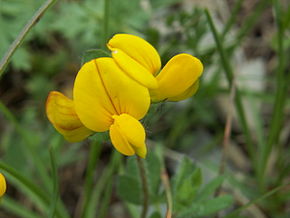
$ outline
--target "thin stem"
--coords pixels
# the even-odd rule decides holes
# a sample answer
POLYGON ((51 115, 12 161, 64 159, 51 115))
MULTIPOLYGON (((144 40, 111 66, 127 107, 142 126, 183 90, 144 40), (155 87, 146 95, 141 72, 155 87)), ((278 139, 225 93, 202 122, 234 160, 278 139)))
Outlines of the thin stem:
POLYGON ((109 17, 110 9, 110 0, 104 0, 104 10, 103 25, 104 23, 103 28, 103 41, 102 45, 105 49, 106 48, 107 38, 108 40, 109 28, 109 19, 110 15, 109 17))
POLYGON ((35 145, 33 139, 27 131, 26 129, 21 126, 19 122, 14 115, 0 100, 0 113, 2 113, 6 119, 12 123, 15 128, 15 129, 22 138, 23 142, 27 145, 26 150, 30 153, 25 153, 29 156, 27 158, 32 159, 40 176, 46 190, 50 190, 50 186, 51 180, 48 175, 46 167, 42 159, 40 158, 35 149, 35 145))
MULTIPOLYGON (((224 174, 226 163, 228 148, 230 144, 229 141, 231 134, 232 125, 233 111, 233 107, 235 95, 236 88, 235 79, 233 79, 233 80, 230 92, 230 107, 227 115, 225 128, 224 131, 223 146, 221 164, 220 163, 219 173, 220 175, 224 174)), ((217 190, 215 194, 215 196, 216 196, 220 195, 222 184, 221 184, 217 190)))
POLYGON ((48 217, 54 218, 55 216, 57 205, 57 204, 59 197, 59 189, 58 182, 57 167, 55 157, 54 150, 51 146, 50 150, 51 171, 52 169, 53 184, 51 200, 50 205, 49 215, 48 217))
POLYGON ((248 207, 264 199, 269 197, 282 189, 283 189, 287 190, 290 186, 290 183, 288 183, 283 185, 282 185, 272 189, 271 191, 267 192, 259 197, 255 199, 252 200, 246 204, 235 210, 226 216, 225 218, 233 218, 238 217, 238 214, 248 207))
POLYGON ((6 195, 5 198, 1 199, 1 203, 0 205, 4 210, 8 211, 12 214, 16 215, 17 217, 28 218, 38 218, 42 216, 31 209, 29 209, 22 204, 24 203, 20 203, 6 195))
POLYGON ((7 52, 2 59, 0 63, 0 78, 1 78, 12 56, 17 49, 22 43, 24 39, 29 32, 32 28, 39 20, 41 17, 46 11, 56 0, 47 0, 36 12, 29 22, 26 24, 15 40, 11 45, 7 52))
POLYGON ((101 153, 102 143, 98 143, 97 141, 91 143, 91 146, 89 155, 89 159, 87 167, 85 182, 84 189, 84 193, 82 205, 82 216, 80 217, 86 217, 87 215, 87 211, 92 194, 92 191, 94 179, 94 173, 96 169, 97 163, 99 159, 100 153, 101 153))
POLYGON ((100 207, 99 214, 99 218, 103 218, 107 217, 107 214, 110 203, 111 198, 113 189, 113 183, 111 179, 108 183, 104 192, 104 194, 101 206, 100 207))
MULTIPOLYGON (((211 17, 208 11, 209 10, 205 10, 206 17, 213 35, 221 60, 229 87, 232 87, 233 79, 233 71, 231 65, 230 65, 228 56, 224 48, 220 39, 220 37, 215 27, 211 17)), ((253 143, 249 128, 248 123, 246 119, 244 108, 242 102, 241 96, 239 91, 236 87, 236 92, 234 100, 235 100, 235 104, 237 112, 239 116, 242 128, 245 135, 246 143, 251 158, 253 163, 255 163, 254 160, 255 151, 253 145, 253 143)))
POLYGON ((279 138, 283 121, 284 116, 283 111, 284 110, 287 97, 288 83, 289 79, 286 74, 285 66, 286 60, 284 41, 283 36, 284 38, 284 30, 282 22, 282 13, 281 6, 277 0, 274 0, 274 7, 277 29, 278 47, 277 51, 278 55, 278 59, 276 83, 276 87, 275 100, 272 119, 270 125, 269 136, 266 144, 261 153, 261 158, 259 170, 259 180, 261 189, 264 189, 265 181, 265 173, 267 166, 268 160, 274 144, 279 142, 279 138))
POLYGON ((146 172, 143 160, 138 156, 137 157, 137 161, 140 173, 141 181, 142 181, 143 195, 143 209, 140 218, 146 218, 147 213, 149 204, 149 195, 148 184, 146 174, 146 172))
POLYGON ((221 39, 224 39, 227 34, 235 22, 237 18, 237 15, 241 7, 243 2, 245 1, 243 0, 237 0, 231 13, 231 15, 226 24, 221 35, 221 39))
POLYGON ((108 165, 104 170, 99 178, 98 182, 96 183, 92 189, 92 195, 91 199, 88 204, 88 210, 87 208, 86 218, 93 218, 97 216, 96 213, 98 212, 96 209, 99 203, 103 192, 107 186, 108 181, 111 181, 114 173, 117 171, 121 163, 122 157, 119 152, 115 151, 113 151, 111 155, 110 161, 108 165))
POLYGON ((167 204, 166 218, 171 218, 172 216, 172 211, 173 205, 172 200, 173 202, 172 197, 172 195, 171 190, 169 178, 165 167, 163 165, 161 172, 161 180, 165 189, 167 204))

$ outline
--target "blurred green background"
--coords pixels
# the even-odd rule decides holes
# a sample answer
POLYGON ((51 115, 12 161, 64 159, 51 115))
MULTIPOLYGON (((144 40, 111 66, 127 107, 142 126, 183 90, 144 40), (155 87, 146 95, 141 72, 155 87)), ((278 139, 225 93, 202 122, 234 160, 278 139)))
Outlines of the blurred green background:
MULTIPOLYGON (((190 99, 177 103, 168 102, 152 105, 150 112, 142 121, 147 131, 148 150, 158 155, 158 148, 162 147, 166 167, 172 179, 184 156, 188 157, 202 172, 202 182, 196 186, 200 187, 213 181, 221 173, 225 176, 221 193, 230 195, 232 200, 225 206, 218 207, 214 212, 223 217, 232 213, 233 217, 290 217, 290 146, 289 97, 290 66, 288 61, 290 53, 290 7, 288 1, 252 0, 133 0, 129 1, 107 0, 65 0, 57 2, 43 15, 16 52, 0 81, 0 142, 1 162, 19 172, 33 182, 36 186, 53 193, 52 181, 56 181, 52 160, 56 160, 57 166, 60 196, 71 217, 81 217, 80 213, 83 191, 91 144, 97 143, 99 150, 93 177, 97 185, 101 177, 113 182, 102 193, 96 194, 99 198, 106 196, 106 204, 95 204, 100 212, 95 217, 135 217, 131 203, 118 189, 117 172, 124 172, 126 162, 133 161, 125 157, 119 170, 114 170, 107 178, 105 173, 114 160, 110 155, 113 149, 106 134, 97 134, 90 139, 82 143, 69 144, 56 132, 45 116, 45 101, 50 90, 58 90, 70 96, 74 78, 82 63, 89 58, 93 49, 105 48, 106 41, 116 33, 128 33, 140 36, 155 46, 161 56, 163 66, 173 56, 182 52, 189 53, 201 59, 204 65, 204 71, 198 93, 190 99), (224 134, 227 118, 232 120, 232 131, 225 149, 224 134), (209 10, 214 26, 212 26, 204 8, 209 10), (249 202, 251 203, 234 215, 233 212, 249 202), (235 90, 233 99, 231 95, 232 83, 235 90), (54 151, 53 158, 48 151, 51 147, 54 151), (224 172, 220 173, 223 163, 226 166, 224 172), (221 159, 226 152, 226 161, 221 159)), ((0 60, 4 55, 10 45, 35 12, 45 2, 38 0, 0 0, 0 60)), ((32 217, 36 214, 45 214, 45 208, 27 187, 19 182, 13 175, 8 174, 8 194, 0 203, 0 217, 32 217)), ((196 216, 182 215, 186 217, 213 217, 213 213, 199 213, 195 210, 196 216)))

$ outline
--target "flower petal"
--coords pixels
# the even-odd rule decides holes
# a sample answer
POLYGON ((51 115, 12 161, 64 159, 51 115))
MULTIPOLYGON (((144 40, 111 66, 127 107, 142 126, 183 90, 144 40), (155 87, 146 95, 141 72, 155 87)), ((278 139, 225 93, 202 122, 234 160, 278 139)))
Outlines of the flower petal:
POLYGON ((183 93, 196 82, 201 75, 203 70, 203 66, 200 60, 188 54, 180 54, 175 56, 171 59, 169 61, 157 76, 156 78, 158 82, 158 88, 150 90, 151 98, 153 102, 159 101, 180 95, 183 93))
POLYGON ((113 145, 116 149, 116 150, 125 155, 130 156, 134 155, 135 153, 134 149, 130 145, 126 139, 122 134, 120 131, 120 127, 119 129, 118 126, 113 124, 114 125, 111 125, 109 133, 110 135, 111 140, 113 145))
POLYGON ((2 176, 4 175, 0 173, 0 197, 2 197, 6 191, 6 181, 4 176, 2 176))
POLYGON ((111 125, 110 130, 110 136, 113 144, 116 149, 123 154, 128 155, 132 155, 136 153, 138 155, 143 158, 145 158, 147 151, 145 141, 146 135, 145 137, 145 132, 144 128, 140 122, 131 116, 127 114, 122 114, 119 116, 113 116, 115 122, 111 125))
POLYGON ((122 51, 130 57, 140 64, 145 68, 150 71, 150 73, 154 75, 154 74, 160 70, 161 64, 160 56, 159 55, 155 48, 149 43, 145 40, 140 37, 134 35, 128 34, 116 34, 110 40, 107 45, 110 50, 113 51, 118 50, 122 51))
POLYGON ((95 60, 101 77, 105 88, 110 99, 111 105, 112 103, 116 111, 115 115, 119 115, 123 113, 126 113, 134 117, 139 120, 144 117, 148 110, 150 105, 150 97, 148 89, 131 79, 126 75, 123 72, 117 65, 112 58, 99 58, 95 60))
POLYGON ((171 97, 166 100, 170 101, 179 101, 184 100, 194 95, 197 91, 199 87, 199 80, 197 81, 190 87, 181 94, 177 96, 171 97))
POLYGON ((147 88, 157 88, 158 86, 156 79, 151 73, 151 72, 139 63, 124 52, 121 50, 117 49, 112 52, 112 55, 114 59, 120 68, 132 79, 136 81, 147 88))
POLYGON ((108 130, 113 121, 112 115, 117 113, 117 112, 112 103, 99 72, 95 59, 84 64, 78 73, 74 84, 73 93, 75 108, 77 114, 82 123, 88 128, 97 132, 100 132, 108 130))
POLYGON ((73 101, 65 96, 61 92, 53 91, 49 93, 46 104, 46 112, 49 120, 53 125, 59 133, 60 132, 69 142, 77 142, 82 140, 92 134, 92 131, 86 128, 80 121, 76 113, 75 113, 73 101))

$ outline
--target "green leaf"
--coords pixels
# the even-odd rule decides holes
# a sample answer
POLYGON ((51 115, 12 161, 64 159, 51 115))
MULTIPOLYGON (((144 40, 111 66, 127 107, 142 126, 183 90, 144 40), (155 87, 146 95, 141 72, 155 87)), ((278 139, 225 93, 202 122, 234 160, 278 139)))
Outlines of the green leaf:
POLYGON ((140 181, 139 168, 138 170, 137 160, 136 156, 131 156, 133 157, 129 157, 127 158, 126 169, 125 174, 129 176, 133 176, 140 181))
POLYGON ((93 59, 99 58, 102 57, 110 57, 111 55, 107 52, 101 49, 89 49, 91 50, 87 50, 84 54, 82 60, 82 65, 87 62, 93 59))
POLYGON ((142 198, 143 194, 141 190, 140 182, 135 178, 131 176, 124 175, 120 175, 122 176, 119 176, 119 180, 117 186, 117 192, 121 199, 130 203, 137 204, 141 204, 142 202, 142 198))
POLYGON ((191 203, 195 196, 198 189, 199 189, 202 182, 202 177, 201 170, 198 168, 196 168, 190 176, 183 181, 183 182, 178 188, 176 196, 176 199, 181 202, 185 204, 191 203))
POLYGON ((155 212, 151 214, 150 218, 162 218, 161 214, 159 212, 155 211, 155 212))
POLYGON ((192 218, 208 216, 216 213, 230 206, 233 202, 233 198, 229 195, 224 195, 219 197, 202 202, 198 203, 194 203, 190 208, 187 208, 178 215, 177 218, 192 218))
POLYGON ((218 176, 212 180, 202 188, 196 196, 196 200, 198 201, 202 201, 208 198, 213 194, 214 194, 215 190, 221 185, 224 179, 224 176, 218 176))
POLYGON ((188 208, 191 204, 196 195, 197 192, 200 187, 202 180, 201 170, 195 166, 195 165, 189 158, 185 157, 182 161, 179 166, 176 174, 173 178, 172 183, 172 191, 173 195, 174 207, 173 209, 176 213, 184 208, 188 208))
POLYGON ((20 216, 18 217, 27 218, 37 218, 41 216, 40 214, 37 214, 30 209, 27 208, 23 206, 23 204, 18 203, 18 202, 11 198, 6 195, 2 200, 1 198, 1 202, 0 207, 7 211, 8 211, 13 214, 20 216))
POLYGON ((160 185, 161 164, 161 162, 160 160, 155 153, 156 152, 150 152, 146 158, 146 165, 145 163, 147 173, 148 175, 148 179, 150 195, 152 199, 153 200, 157 198, 160 185))
POLYGON ((186 157, 184 157, 181 162, 178 168, 177 172, 173 178, 172 183, 173 190, 173 194, 176 194, 177 189, 178 189, 187 177, 192 174, 192 173, 196 168, 195 164, 188 158, 186 157))

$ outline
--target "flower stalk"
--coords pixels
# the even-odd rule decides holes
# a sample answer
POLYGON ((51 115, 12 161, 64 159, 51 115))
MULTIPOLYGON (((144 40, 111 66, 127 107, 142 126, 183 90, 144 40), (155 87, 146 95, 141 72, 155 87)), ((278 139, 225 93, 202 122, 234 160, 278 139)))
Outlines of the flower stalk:
POLYGON ((148 183, 146 175, 146 172, 143 160, 138 156, 137 157, 137 161, 141 179, 143 192, 143 207, 142 212, 140 218, 146 218, 147 213, 149 204, 149 196, 148 183))

